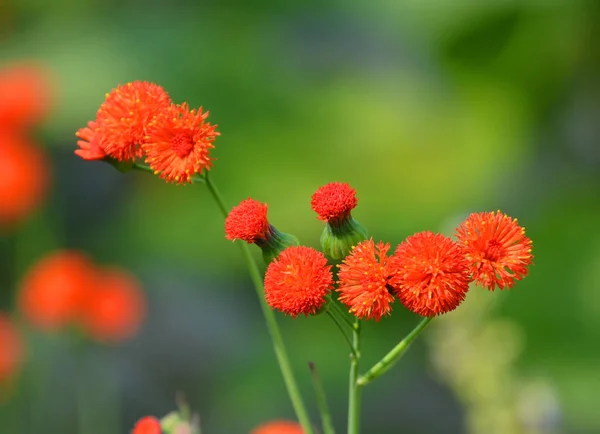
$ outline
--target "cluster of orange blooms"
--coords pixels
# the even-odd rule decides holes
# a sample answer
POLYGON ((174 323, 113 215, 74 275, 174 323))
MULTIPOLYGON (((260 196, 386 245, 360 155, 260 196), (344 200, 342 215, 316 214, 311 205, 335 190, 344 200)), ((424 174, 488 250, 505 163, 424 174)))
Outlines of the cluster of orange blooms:
MULTIPOLYGON (((271 307, 293 316, 315 314, 326 304, 328 295, 335 289, 341 302, 358 318, 379 320, 391 312, 391 305, 396 297, 409 310, 425 317, 436 316, 453 310, 463 301, 472 282, 491 290, 509 288, 526 276, 532 259, 531 242, 517 221, 499 212, 473 213, 457 227, 455 233, 456 241, 444 235, 426 231, 411 235, 398 245, 393 255, 388 255, 390 244, 366 239, 366 231, 351 217, 351 212, 358 203, 354 190, 348 184, 335 182, 321 187, 313 194, 311 204, 319 219, 327 223, 326 238, 322 238, 323 252, 293 243, 285 247, 268 266, 264 281, 266 299, 271 307), (347 240, 336 281, 327 257, 337 254, 347 240)), ((281 234, 267 221, 267 205, 249 198, 232 209, 225 223, 226 238, 234 240, 238 238, 263 248, 277 243, 270 242, 281 234)))
POLYGON ((135 81, 118 87, 107 94, 104 102, 97 111, 96 118, 85 127, 78 130, 76 134, 79 138, 76 154, 85 160, 113 160, 123 163, 132 163, 142 156, 153 170, 168 182, 183 184, 191 182, 193 176, 211 168, 210 149, 214 147, 212 143, 219 134, 216 130, 216 126, 205 121, 210 113, 188 108, 188 103, 174 104, 165 90, 160 86, 149 82, 135 81))

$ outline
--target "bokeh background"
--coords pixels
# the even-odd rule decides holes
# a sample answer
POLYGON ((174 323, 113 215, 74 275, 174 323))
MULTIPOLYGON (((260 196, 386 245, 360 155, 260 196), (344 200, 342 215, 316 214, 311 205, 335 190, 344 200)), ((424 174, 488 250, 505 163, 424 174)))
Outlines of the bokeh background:
MULTIPOLYGON (((44 198, 32 211, 0 232, 0 307, 18 327, 24 348, 22 363, 6 383, 0 410, 0 432, 8 434, 125 434, 143 414, 161 416, 174 409, 176 392, 183 391, 207 434, 245 434, 263 421, 293 417, 256 298, 237 247, 223 237, 223 220, 204 186, 176 187, 146 173, 120 173, 104 163, 83 161, 74 155, 76 131, 92 119, 105 94, 118 84, 139 79, 159 83, 177 101, 205 107, 223 135, 215 141, 213 178, 231 206, 249 196, 268 203, 271 223, 316 248, 322 226, 308 205, 313 191, 329 181, 345 181, 358 190, 359 205, 353 214, 375 237, 396 245, 408 235, 426 229, 448 232, 470 212, 499 209, 520 219, 534 243, 535 264, 527 278, 510 291, 490 293, 474 287, 462 308, 435 321, 396 368, 364 390, 363 431, 368 434, 404 433, 599 433, 598 395, 600 379, 600 3, 594 0, 396 1, 209 1, 175 0, 80 1, 2 0, 0 4, 0 69, 25 60, 42 68, 52 90, 47 115, 26 133, 48 160, 49 174, 44 198), (147 316, 135 337, 119 343, 74 345, 69 330, 49 333, 27 323, 16 302, 23 277, 38 260, 58 248, 82 251, 99 264, 115 264, 137 275, 147 299, 147 316)), ((317 414, 307 363, 314 360, 324 381, 338 431, 344 432, 348 357, 344 342, 327 317, 293 319, 278 316, 298 378, 316 422, 317 414)), ((373 364, 419 320, 397 304, 391 317, 364 327, 364 364, 373 364)))

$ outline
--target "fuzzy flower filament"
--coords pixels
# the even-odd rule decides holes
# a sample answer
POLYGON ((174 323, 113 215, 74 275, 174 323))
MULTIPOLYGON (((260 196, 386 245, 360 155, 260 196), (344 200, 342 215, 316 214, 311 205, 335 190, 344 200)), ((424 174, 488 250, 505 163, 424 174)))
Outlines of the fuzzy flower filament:
POLYGON ((375 246, 374 241, 370 239, 357 244, 339 267, 337 291, 340 293, 339 300, 349 308, 350 312, 359 318, 379 320, 391 311, 391 304, 394 300, 393 296, 388 290, 387 285, 391 272, 388 262, 387 253, 390 247, 389 243, 385 244, 380 242, 375 246))
POLYGON ((205 121, 210 112, 202 112, 202 107, 198 110, 190 109, 187 103, 172 105, 165 110, 157 114, 149 124, 144 139, 143 149, 147 155, 146 161, 155 172, 168 182, 183 184, 191 183, 193 176, 211 168, 213 163, 209 152, 214 147, 213 142, 220 133, 216 131, 216 126, 205 121))
POLYGON ((311 206, 319 219, 326 223, 320 239, 322 248, 326 255, 334 259, 342 259, 351 251, 352 247, 368 237, 367 230, 351 216, 351 212, 357 205, 356 191, 346 183, 334 182, 320 187, 313 195, 311 199, 311 206))
POLYGON ((409 237, 398 246, 390 262, 392 267, 395 271, 389 282, 397 296, 405 307, 420 315, 428 317, 439 315, 454 310, 464 299, 468 290, 470 279, 467 261, 459 246, 449 238, 442 235, 428 231, 415 234, 409 237))
POLYGON ((327 260, 322 253, 305 246, 291 246, 282 251, 279 256, 270 263, 267 269, 264 280, 265 297, 267 302, 272 308, 292 316, 315 314, 325 304, 325 296, 331 291, 333 284, 333 277, 331 271, 331 266, 327 264, 327 260))
POLYGON ((520 280, 528 274, 528 267, 532 262, 532 241, 525 234, 525 229, 518 224, 517 220, 498 211, 471 214, 456 230, 456 236, 463 252, 469 263, 469 270, 473 279, 478 285, 493 291, 497 287, 501 289, 510 288, 514 286, 517 280, 520 280))

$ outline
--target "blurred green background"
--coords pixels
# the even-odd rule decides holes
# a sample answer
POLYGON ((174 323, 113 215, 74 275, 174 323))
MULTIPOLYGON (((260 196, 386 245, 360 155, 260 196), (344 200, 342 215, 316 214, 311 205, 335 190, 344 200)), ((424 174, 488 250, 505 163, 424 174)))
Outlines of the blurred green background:
MULTIPOLYGON (((86 370, 83 397, 73 373, 74 354, 65 337, 27 330, 27 359, 18 380, 18 392, 0 411, 0 432, 8 434, 78 434, 77 401, 87 400, 93 434, 125 433, 145 414, 161 416, 172 410, 176 391, 184 392, 207 434, 245 434, 264 420, 294 417, 239 249, 224 238, 222 218, 203 186, 176 187, 143 173, 120 174, 106 164, 82 161, 74 155, 76 130, 92 119, 105 94, 119 84, 140 79, 162 84, 175 101, 206 108, 222 135, 215 141, 213 178, 232 206, 249 196, 269 204, 270 221, 281 230, 296 234, 305 245, 317 246, 322 225, 310 208, 310 196, 319 186, 332 181, 346 181, 358 191, 359 205, 353 215, 377 238, 395 245, 414 232, 427 229, 448 232, 470 212, 500 210, 520 219, 534 243, 535 264, 527 278, 509 292, 488 293, 475 287, 464 306, 438 321, 393 371, 364 391, 363 431, 368 434, 407 433, 599 433, 600 423, 597 400, 600 379, 600 3, 594 0, 396 1, 255 1, 129 0, 81 1, 1 0, 0 65, 23 59, 40 61, 52 71, 57 99, 36 137, 51 155, 53 182, 44 207, 11 234, 3 234, 0 245, 2 309, 12 309, 20 275, 44 253, 60 247, 86 250, 97 262, 121 264, 141 278, 149 300, 149 316, 137 338, 116 347, 91 346, 82 356, 86 370)), ((326 317, 292 319, 278 317, 304 394, 317 421, 307 362, 314 360, 326 384, 337 430, 344 432, 348 359, 345 344, 326 317)), ((391 317, 365 327, 364 362, 370 366, 419 320, 397 304, 391 317)))

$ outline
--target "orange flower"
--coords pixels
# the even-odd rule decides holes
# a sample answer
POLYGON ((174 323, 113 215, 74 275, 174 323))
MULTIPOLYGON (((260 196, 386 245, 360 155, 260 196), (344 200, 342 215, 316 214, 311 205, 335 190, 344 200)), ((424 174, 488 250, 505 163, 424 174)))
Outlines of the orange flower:
POLYGON ((338 274, 339 285, 337 290, 340 294, 339 300, 349 307, 350 312, 359 318, 374 319, 379 320, 391 311, 391 304, 394 298, 387 289, 387 281, 392 273, 388 263, 387 253, 390 247, 389 243, 385 244, 379 241, 376 249, 373 240, 371 239, 358 243, 339 266, 340 270, 338 274))
POLYGON ((23 347, 19 332, 8 316, 0 312, 0 384, 1 384, 14 375, 18 368, 22 360, 23 354, 23 347))
POLYGON ((142 157, 142 146, 145 142, 146 136, 146 129, 153 118, 161 112, 167 109, 171 103, 170 97, 162 87, 152 83, 140 81, 135 81, 118 87, 107 94, 104 102, 100 107, 96 115, 94 132, 98 134, 98 139, 87 132, 78 131, 78 136, 90 144, 78 143, 81 149, 101 149, 109 156, 119 161, 132 161, 137 157, 142 157), (93 142, 99 139, 99 144, 93 142))
POLYGON ((442 235, 427 231, 412 235, 399 245, 390 261, 390 265, 395 272, 389 282, 395 293, 406 308, 420 315, 428 317, 438 315, 454 310, 464 299, 469 287, 469 280, 468 264, 459 246, 449 238, 442 235))
POLYGON ((93 121, 89 121, 87 127, 82 128, 77 131, 76 136, 81 139, 77 143, 80 149, 75 150, 75 154, 86 160, 101 160, 107 157, 103 147, 101 146, 99 134, 96 133, 97 123, 93 121))
POLYGON ((162 430, 161 431, 161 426, 159 420, 151 416, 145 416, 138 421, 135 426, 133 430, 132 434, 161 434, 162 430))
POLYGON ((317 214, 319 219, 324 221, 341 220, 349 216, 352 209, 357 206, 358 200, 356 197, 356 191, 347 184, 338 182, 333 182, 321 187, 314 193, 311 199, 311 204, 312 208, 317 214))
POLYGON ((296 422, 288 421, 271 421, 263 424, 253 430, 252 430, 250 434, 303 434, 303 430, 300 424, 296 422))
POLYGON ((88 298, 83 319, 85 325, 91 337, 97 340, 107 342, 118 342, 132 337, 137 331, 145 315, 146 305, 144 295, 136 278, 124 270, 113 268, 100 271, 98 278, 97 289, 88 298))
POLYGON ((226 238, 229 240, 241 239, 249 243, 255 243, 257 240, 266 238, 270 227, 267 217, 268 205, 250 198, 248 198, 232 209, 225 221, 225 228, 226 238))
POLYGON ((32 323, 46 330, 53 330, 81 318, 83 307, 94 290, 97 281, 96 269, 90 260, 82 253, 75 251, 56 251, 44 257, 27 271, 22 282, 18 300, 19 308, 32 323))
POLYGON ((517 221, 498 211, 471 214, 456 230, 456 235, 460 245, 469 262, 472 278, 479 285, 493 291, 497 285, 501 289, 514 287, 516 280, 520 280, 528 274, 528 267, 532 262, 532 242, 525 234, 525 230, 517 221))
POLYGON ((0 131, 0 226, 14 224, 28 216, 41 202, 46 192, 49 179, 49 166, 43 151, 31 144, 21 136, 0 131))
POLYGON ((333 282, 331 267, 322 253, 305 246, 291 246, 282 251, 269 265, 266 272, 264 282, 266 300, 271 307, 294 317, 300 314, 308 315, 315 314, 325 302, 325 297, 331 290, 333 282))
POLYGON ((208 116, 210 112, 202 112, 202 106, 198 111, 194 109, 190 110, 188 105, 184 103, 180 105, 171 105, 166 111, 159 114, 149 125, 144 150, 147 155, 146 161, 155 172, 168 182, 175 182, 180 184, 191 183, 192 176, 197 173, 201 174, 203 170, 210 170, 212 163, 209 154, 211 148, 214 148, 213 142, 220 133, 215 131, 216 126, 204 121, 208 116))
POLYGON ((33 64, 15 64, 0 69, 0 124, 6 129, 12 129, 23 130, 41 120, 48 110, 50 98, 50 86, 46 71, 33 64))

